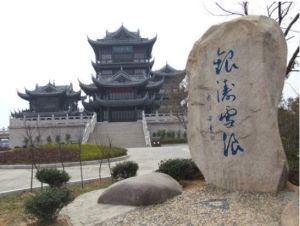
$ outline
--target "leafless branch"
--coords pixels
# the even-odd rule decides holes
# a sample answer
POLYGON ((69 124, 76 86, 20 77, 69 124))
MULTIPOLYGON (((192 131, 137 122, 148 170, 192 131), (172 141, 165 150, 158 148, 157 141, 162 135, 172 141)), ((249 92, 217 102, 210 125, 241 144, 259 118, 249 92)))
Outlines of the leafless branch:
POLYGON ((287 78, 289 74, 292 70, 295 63, 295 60, 299 53, 299 45, 294 52, 292 56, 289 61, 286 71, 286 76, 287 78))
POLYGON ((219 8, 223 11, 229 14, 226 15, 228 16, 237 15, 244 16, 245 14, 239 12, 228 10, 223 7, 217 2, 214 3, 219 7, 217 8, 219 8))
POLYGON ((248 2, 247 1, 243 1, 241 5, 243 9, 244 13, 244 15, 248 15, 248 2))
POLYGON ((275 11, 277 7, 276 7, 272 9, 272 7, 275 6, 273 5, 277 3, 275 2, 274 1, 271 5, 267 6, 267 11, 268 17, 271 17, 274 12, 275 11), (271 13, 270 11, 271 9, 271 13))
POLYGON ((291 36, 287 38, 286 37, 286 41, 287 41, 295 37, 296 36, 291 36))
POLYGON ((287 6, 286 7, 282 9, 281 16, 282 14, 281 18, 282 16, 282 20, 286 17, 290 9, 290 7, 291 7, 293 2, 292 1, 290 2, 284 2, 280 5, 283 6, 285 6, 287 3, 287 6))
POLYGON ((286 37, 294 24, 299 18, 299 12, 289 24, 284 33, 284 34, 286 37))
POLYGON ((283 17, 282 19, 282 14, 281 5, 282 7, 280 0, 278 3, 278 21, 279 25, 281 24, 283 17))

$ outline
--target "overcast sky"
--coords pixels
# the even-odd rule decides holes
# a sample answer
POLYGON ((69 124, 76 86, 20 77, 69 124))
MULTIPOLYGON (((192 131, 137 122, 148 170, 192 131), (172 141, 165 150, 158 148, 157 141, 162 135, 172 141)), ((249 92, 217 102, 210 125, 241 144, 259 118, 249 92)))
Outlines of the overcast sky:
MULTIPOLYGON (((86 83, 91 83, 91 76, 94 72, 91 62, 94 58, 94 53, 87 41, 87 35, 92 39, 103 38, 106 30, 114 31, 122 25, 132 31, 139 29, 142 37, 152 38, 157 34, 157 41, 153 48, 152 56, 156 59, 153 69, 159 69, 167 62, 177 69, 184 69, 188 55, 193 45, 211 25, 232 19, 234 17, 222 17, 212 16, 207 10, 218 12, 212 1, 190 0, 179 1, 175 0, 87 0, 78 1, 74 0, 51 0, 47 1, 37 0, 9 0, 0 2, 0 74, 1 78, 0 89, 0 101, 1 105, 0 120, 0 128, 9 126, 10 111, 29 108, 28 102, 18 97, 16 90, 24 92, 24 87, 33 90, 36 84, 45 85, 49 80, 54 81, 56 85, 61 85, 73 83, 75 90, 79 90, 77 78, 86 83)), ((286 81, 283 97, 296 96, 295 89, 299 92, 300 75, 294 74, 286 81)), ((250 14, 261 14, 265 12, 266 4, 272 1, 250 0, 250 14)), ((222 4, 228 8, 238 8, 238 1, 223 1, 222 4)), ((289 43, 294 46, 299 42, 299 38, 294 38, 289 43)), ((299 3, 295 3, 293 10, 299 10, 299 3)))

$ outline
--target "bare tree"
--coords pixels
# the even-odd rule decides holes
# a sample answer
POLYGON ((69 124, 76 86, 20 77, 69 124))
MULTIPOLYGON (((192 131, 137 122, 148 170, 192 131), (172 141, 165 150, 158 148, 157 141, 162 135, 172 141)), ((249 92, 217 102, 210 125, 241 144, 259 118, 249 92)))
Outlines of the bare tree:
POLYGON ((83 189, 84 184, 83 183, 83 177, 82 162, 82 145, 83 135, 83 131, 81 131, 78 136, 79 153, 79 160, 80 166, 81 182, 81 186, 83 189))
POLYGON ((113 184, 113 180, 111 166, 110 162, 111 156, 112 144, 112 140, 107 134, 107 138, 109 145, 108 151, 107 153, 107 157, 108 165, 111 177, 111 180, 113 184))
POLYGON ((187 111, 187 93, 183 86, 178 88, 179 89, 175 89, 169 92, 168 95, 172 111, 172 112, 184 129, 187 130, 187 117, 186 119, 187 111))
POLYGON ((61 133, 60 132, 57 136, 56 134, 55 140, 58 146, 59 156, 63 171, 65 171, 63 156, 62 145, 61 137, 61 133))
POLYGON ((24 142, 25 147, 28 149, 31 155, 31 173, 30 186, 30 190, 32 193, 33 185, 33 175, 34 169, 39 170, 39 168, 36 163, 36 160, 35 151, 37 147, 36 145, 36 141, 40 142, 41 141, 41 137, 38 122, 34 128, 32 124, 30 121, 26 120, 24 120, 24 127, 25 131, 24 142), (36 131, 38 135, 37 134, 36 139, 34 139, 34 135, 36 131))
POLYGON ((100 137, 97 131, 95 131, 93 135, 94 144, 96 145, 99 151, 99 180, 101 181, 102 178, 101 173, 102 169, 102 165, 105 160, 107 160, 110 173, 112 181, 113 181, 111 168, 110 161, 111 155, 112 141, 110 137, 108 135, 107 137, 109 145, 109 147, 108 148, 101 145, 100 138, 100 137))
MULTIPOLYGON (((290 16, 293 3, 293 1, 279 1, 277 2, 275 1, 266 7, 267 16, 277 21, 282 30, 285 37, 287 41, 295 37, 294 35, 289 36, 291 32, 296 32, 292 28, 299 19, 299 12, 292 16, 290 16)), ((218 14, 210 13, 215 16, 244 16, 248 15, 249 6, 249 2, 244 1, 239 3, 241 7, 240 11, 236 11, 229 9, 225 8, 217 2, 215 2, 216 6, 224 13, 218 14)), ((293 53, 289 59, 288 62, 285 75, 287 79, 291 71, 299 71, 299 69, 295 69, 298 65, 295 58, 299 57, 299 46, 294 49, 293 53)))

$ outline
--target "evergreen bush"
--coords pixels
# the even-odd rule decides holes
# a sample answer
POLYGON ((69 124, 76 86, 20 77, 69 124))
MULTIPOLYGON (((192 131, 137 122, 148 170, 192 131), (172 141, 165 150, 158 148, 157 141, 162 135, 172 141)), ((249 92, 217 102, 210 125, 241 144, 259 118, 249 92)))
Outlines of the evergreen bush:
POLYGON ((56 169, 49 169, 43 168, 45 169, 40 170, 36 173, 36 177, 40 182, 49 184, 50 187, 60 187, 68 181, 69 181, 70 177, 65 171, 61 171, 56 169))
POLYGON ((54 222, 57 217, 60 210, 66 205, 73 201, 73 196, 72 196, 70 191, 66 189, 56 188, 50 188, 32 197, 25 202, 25 211, 29 214, 37 218, 40 222, 44 223, 43 225, 54 222))
POLYGON ((47 135, 46 141, 47 139, 47 144, 52 144, 52 139, 50 135, 48 137, 47 135))
POLYGON ((204 179, 203 175, 192 160, 193 159, 170 159, 166 160, 162 160, 159 164, 159 168, 155 171, 167 174, 174 178, 174 179, 178 181, 183 180, 204 179))
POLYGON ((116 164, 112 169, 112 177, 116 180, 125 179, 131 177, 136 176, 136 175, 138 168, 138 164, 132 161, 124 161, 126 162, 116 164))

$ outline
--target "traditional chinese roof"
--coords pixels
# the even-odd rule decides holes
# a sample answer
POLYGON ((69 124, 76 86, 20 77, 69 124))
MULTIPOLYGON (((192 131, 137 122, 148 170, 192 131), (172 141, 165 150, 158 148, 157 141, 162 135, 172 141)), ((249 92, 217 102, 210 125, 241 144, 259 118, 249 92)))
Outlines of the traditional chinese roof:
POLYGON ((35 89, 33 90, 27 90, 25 87, 25 93, 17 92, 20 97, 26 100, 30 100, 32 97, 43 96, 52 96, 65 95, 68 97, 73 97, 79 100, 80 100, 80 97, 81 91, 75 92, 73 89, 73 88, 72 84, 68 85, 57 86, 53 83, 49 82, 47 85, 43 86, 36 85, 35 89))
POLYGON ((94 111, 101 107, 124 107, 133 106, 148 105, 155 101, 155 95, 154 95, 150 98, 148 93, 146 93, 144 97, 135 99, 119 100, 106 100, 102 99, 97 96, 95 101, 86 102, 83 100, 82 99, 82 103, 84 107, 87 111, 94 111))
POLYGON ((150 39, 146 38, 142 38, 139 33, 139 31, 137 32, 132 32, 127 29, 122 25, 117 31, 113 32, 107 32, 105 37, 103 39, 99 39, 93 40, 88 37, 88 41, 92 47, 96 55, 98 55, 99 51, 102 47, 109 46, 120 46, 124 45, 137 46, 145 46, 146 48, 146 52, 147 58, 151 58, 151 54, 153 46, 157 38, 156 35, 154 38, 150 39))
POLYGON ((80 88, 88 95, 91 95, 97 91, 99 89, 94 85, 96 84, 85 84, 78 80, 80 88))
POLYGON ((148 105, 152 103, 155 99, 155 95, 154 95, 150 98, 148 93, 147 93, 143 96, 145 97, 135 99, 117 100, 104 100, 96 96, 96 101, 95 101, 98 106, 105 107, 126 107, 133 106, 148 105))
POLYGON ((146 86, 147 91, 148 90, 155 89, 160 89, 162 86, 165 80, 164 77, 161 77, 160 79, 156 81, 150 80, 149 81, 146 86))
POLYGON ((99 106, 96 102, 92 101, 88 102, 84 101, 83 97, 82 100, 82 104, 84 107, 84 109, 90 112, 91 112, 98 111, 96 110, 100 107, 99 106))
POLYGON ((121 70, 115 73, 112 77, 108 78, 103 78, 100 74, 97 78, 93 76, 92 75, 92 79, 94 83, 98 88, 105 87, 128 87, 145 86, 148 82, 150 78, 150 76, 145 76, 142 78, 138 79, 136 78, 132 75, 130 75, 123 70, 121 68, 121 70))
POLYGON ((32 98, 27 94, 22 93, 18 91, 17 91, 18 96, 25 100, 29 100, 32 98))
POLYGON ((157 37, 151 38, 153 39, 143 38, 141 37, 139 31, 135 32, 130 31, 122 25, 121 27, 114 32, 106 32, 106 36, 102 39, 100 39, 92 40, 88 38, 88 42, 90 43, 93 48, 98 46, 109 45, 114 45, 118 44, 122 45, 127 44, 133 45, 148 44, 152 47, 155 42, 157 37))
POLYGON ((169 65, 167 62, 166 65, 160 69, 152 72, 154 75, 163 76, 171 77, 172 76, 182 76, 186 74, 185 70, 177 70, 169 65))

